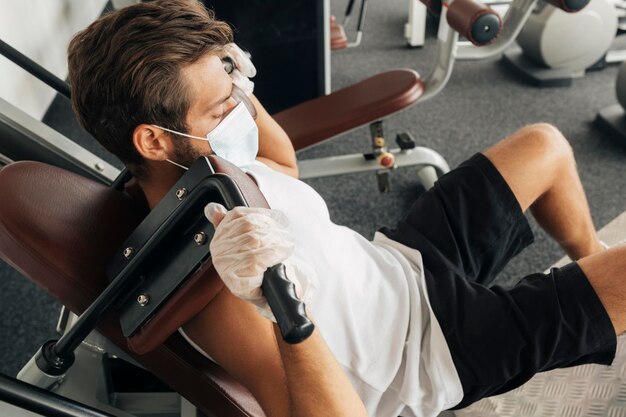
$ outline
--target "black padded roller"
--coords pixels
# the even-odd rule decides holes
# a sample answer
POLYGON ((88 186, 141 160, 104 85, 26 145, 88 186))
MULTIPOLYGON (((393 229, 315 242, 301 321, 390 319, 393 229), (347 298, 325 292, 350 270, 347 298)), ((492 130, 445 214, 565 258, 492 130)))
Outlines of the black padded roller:
POLYGON ((481 45, 489 44, 491 42, 496 38, 499 33, 501 21, 498 15, 494 13, 486 13, 477 18, 473 24, 471 30, 471 39, 474 44, 481 45))
POLYGON ((266 270, 261 288, 275 317, 283 338, 287 343, 294 344, 302 342, 310 336, 314 329, 314 325, 306 315, 304 303, 297 298, 294 284, 287 279, 285 268, 283 264, 281 263, 266 270))

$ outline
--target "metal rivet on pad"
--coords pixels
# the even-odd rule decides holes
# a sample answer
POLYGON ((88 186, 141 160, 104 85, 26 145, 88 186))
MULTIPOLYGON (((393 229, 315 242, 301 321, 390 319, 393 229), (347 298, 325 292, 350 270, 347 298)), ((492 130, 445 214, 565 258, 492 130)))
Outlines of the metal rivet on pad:
POLYGON ((150 297, 146 294, 142 294, 138 296, 137 301, 141 307, 146 306, 149 302, 150 301, 150 297))
POLYGON ((177 190, 176 193, 176 197, 180 200, 181 200, 186 197, 187 193, 188 195, 188 191, 187 189, 183 187, 183 188, 177 190))
POLYGON ((134 248, 132 247, 126 247, 128 248, 124 249, 123 254, 125 258, 129 259, 133 256, 134 252, 134 248))
POLYGON ((200 232, 196 234, 195 233, 194 239, 195 243, 200 246, 206 242, 207 238, 206 234, 204 232, 200 232))

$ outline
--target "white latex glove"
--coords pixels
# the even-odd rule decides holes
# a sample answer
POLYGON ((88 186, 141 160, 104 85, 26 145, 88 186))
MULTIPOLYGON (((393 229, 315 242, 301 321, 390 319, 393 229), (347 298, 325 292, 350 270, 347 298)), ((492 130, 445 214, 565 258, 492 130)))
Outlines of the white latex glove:
POLYGON ((236 67, 230 74, 234 84, 243 90, 248 96, 252 95, 254 88, 254 83, 250 79, 256 75, 256 69, 251 60, 249 55, 245 52, 237 45, 234 43, 230 43, 224 46, 225 53, 234 60, 236 67))
POLYGON ((314 287, 303 270, 290 262, 289 257, 294 249, 294 240, 288 228, 288 219, 281 211, 262 208, 237 207, 228 212, 221 204, 211 203, 205 207, 205 215, 215 228, 215 233, 210 244, 210 248, 213 264, 228 289, 236 296, 252 303, 263 316, 275 322, 274 316, 262 293, 261 287, 264 272, 270 267, 282 262, 285 264, 287 276, 295 285, 298 297, 306 304, 312 298, 314 287))

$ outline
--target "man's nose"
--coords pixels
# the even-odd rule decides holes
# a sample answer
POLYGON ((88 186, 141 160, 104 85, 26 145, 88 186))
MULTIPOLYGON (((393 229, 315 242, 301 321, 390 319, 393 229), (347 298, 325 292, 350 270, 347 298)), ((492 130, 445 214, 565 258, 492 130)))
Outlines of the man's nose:
POLYGON ((226 117, 239 103, 232 97, 230 97, 226 102, 226 108, 224 113, 224 117, 226 117))

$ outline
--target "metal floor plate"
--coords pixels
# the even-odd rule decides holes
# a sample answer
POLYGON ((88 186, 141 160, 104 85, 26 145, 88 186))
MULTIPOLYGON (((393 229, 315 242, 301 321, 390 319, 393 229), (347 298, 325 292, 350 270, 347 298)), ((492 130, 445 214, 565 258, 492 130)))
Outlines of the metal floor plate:
MULTIPOLYGON (((622 335, 618 339, 616 356, 612 366, 587 365, 555 370, 538 374, 524 385, 508 393, 484 399, 462 410, 455 411, 455 417, 622 417, 626 417, 626 336, 622 335)), ((599 233, 600 238, 610 246, 626 238, 626 211, 602 229, 599 233)), ((563 265, 570 260, 563 258, 555 266, 563 265)))

